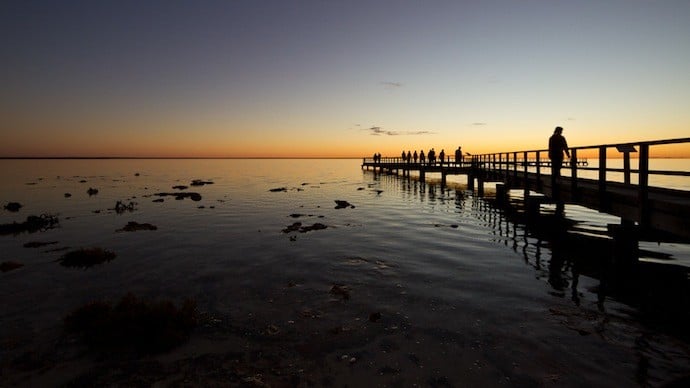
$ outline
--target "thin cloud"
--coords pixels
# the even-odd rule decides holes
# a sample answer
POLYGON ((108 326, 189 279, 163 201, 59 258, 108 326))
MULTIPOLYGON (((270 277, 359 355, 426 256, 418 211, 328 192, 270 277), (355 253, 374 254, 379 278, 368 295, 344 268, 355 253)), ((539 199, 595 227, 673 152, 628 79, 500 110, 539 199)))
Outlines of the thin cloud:
POLYGON ((471 124, 473 126, 484 126, 488 124, 484 122, 476 122, 471 124))
POLYGON ((397 136, 406 135, 410 136, 419 135, 423 135, 434 134, 434 132, 425 130, 413 131, 403 131, 385 130, 379 126, 372 126, 372 127, 364 129, 370 131, 370 134, 374 136, 386 135, 389 136, 397 136))
POLYGON ((394 89, 399 88, 403 86, 403 84, 399 82, 384 81, 380 83, 387 89, 394 89))

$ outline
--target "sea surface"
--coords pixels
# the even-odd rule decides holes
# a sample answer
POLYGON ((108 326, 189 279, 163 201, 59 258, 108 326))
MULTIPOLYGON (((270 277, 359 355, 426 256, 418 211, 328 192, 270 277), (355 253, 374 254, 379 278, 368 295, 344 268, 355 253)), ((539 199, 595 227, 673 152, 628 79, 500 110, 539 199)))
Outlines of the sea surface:
MULTIPOLYGON (((679 242, 640 242, 641 262, 635 273, 620 275, 609 264, 607 224, 621 222, 615 217, 574 206, 566 206, 566 222, 554 221, 546 208, 543 228, 526 228, 518 211, 495 207, 489 188, 484 198, 467 189, 465 177, 451 177, 445 188, 431 173, 425 182, 360 169, 361 160, 349 159, 217 159, 118 159, 62 160, 0 160, 0 205, 17 202, 23 206, 16 212, 0 209, 0 224, 21 223, 30 215, 52 214, 60 223, 44 230, 0 235, 0 262, 17 262, 24 266, 0 274, 0 373, 19 385, 48 381, 63 384, 90 372, 76 361, 90 357, 80 353, 58 358, 64 316, 93 300, 117 300, 129 292, 150 299, 195 300, 199 309, 222 329, 258 333, 268 327, 296 349, 308 342, 311 350, 296 352, 295 361, 318 357, 321 361, 299 370, 301 385, 317 378, 312 373, 331 374, 324 385, 364 382, 368 385, 431 386, 660 386, 690 376, 690 338, 687 334, 690 245, 679 242), (58 262, 68 251, 91 246, 113 251, 117 258, 88 268, 67 268, 58 262), (157 230, 121 231, 129 222, 150 223, 157 230), (28 355, 41 358, 40 367, 16 367, 28 355), (57 374, 64 362, 82 366, 57 374), (174 193, 197 193, 200 197, 175 198, 174 193), (348 295, 333 293, 334 286, 348 295)), ((690 170, 689 160, 659 160, 651 168, 690 170)), ((650 183, 690 190, 686 177, 650 183)), ((193 334, 186 355, 204 353, 193 346, 200 335, 193 334)))

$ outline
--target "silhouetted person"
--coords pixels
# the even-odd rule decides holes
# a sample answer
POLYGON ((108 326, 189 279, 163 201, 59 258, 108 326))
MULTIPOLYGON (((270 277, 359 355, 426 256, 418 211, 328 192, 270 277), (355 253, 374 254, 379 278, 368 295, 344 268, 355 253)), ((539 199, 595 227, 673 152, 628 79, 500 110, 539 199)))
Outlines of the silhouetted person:
POLYGON ((425 163, 425 155, 423 150, 420 151, 420 155, 419 157, 420 159, 420 163, 423 164, 425 163))
POLYGON ((439 154, 439 157, 441 166, 443 165, 445 157, 445 152, 443 148, 439 154))
POLYGON ((405 162, 406 160, 406 154, 404 150, 403 150, 401 154, 402 161, 405 162))
POLYGON ((458 164, 462 162, 462 151, 460 146, 459 145, 457 149, 455 152, 455 163, 458 164))
POLYGON ((376 163, 377 163, 377 153, 374 153, 373 158, 373 162, 376 163))
POLYGON ((408 150, 406 158, 407 158, 407 163, 410 163, 412 159, 412 156, 410 151, 408 150))
POLYGON ((552 195, 558 202, 560 199, 560 194, 558 186, 563 159, 564 152, 569 158, 570 156, 566 140, 562 135, 563 128, 559 126, 555 128, 553 135, 549 139, 549 157, 551 161, 551 171, 552 195))
POLYGON ((413 154, 413 159, 415 164, 417 163, 418 157, 417 151, 415 150, 413 154))
POLYGON ((429 163, 429 165, 433 165, 435 162, 435 152, 434 148, 432 148, 428 151, 427 155, 429 163))

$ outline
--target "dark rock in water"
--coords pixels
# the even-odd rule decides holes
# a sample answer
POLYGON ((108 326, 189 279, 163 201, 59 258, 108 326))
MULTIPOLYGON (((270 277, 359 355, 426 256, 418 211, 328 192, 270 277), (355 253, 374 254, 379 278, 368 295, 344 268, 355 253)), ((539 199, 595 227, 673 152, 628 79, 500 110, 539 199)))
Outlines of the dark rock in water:
POLYGON ((281 187, 279 188, 275 188, 268 190, 271 192, 287 192, 287 188, 285 187, 281 187))
POLYGON ((282 230, 284 234, 285 233, 288 233, 296 231, 300 231, 299 230, 302 225, 302 223, 300 222, 296 222, 282 230))
POLYGON ((116 230, 116 232, 130 232, 144 230, 157 230, 157 227, 149 223, 138 223, 133 221, 129 221, 131 222, 128 222, 126 226, 125 226, 121 229, 116 230))
POLYGON ((335 210, 336 209, 340 209, 349 207, 351 208, 355 208, 355 206, 351 204, 347 201, 341 200, 335 200, 336 204, 335 210))
POLYGON ((204 181, 199 179, 195 179, 189 184, 192 186, 203 186, 209 184, 214 184, 214 182, 210 181, 204 181))
POLYGON ((174 189, 182 190, 186 190, 188 187, 189 186, 181 185, 177 185, 172 187, 174 189))
POLYGON ((4 207, 5 210, 12 212, 17 212, 23 205, 19 204, 21 203, 13 202, 8 202, 4 207))
POLYGON ((325 225, 320 223, 316 223, 310 226, 304 226, 299 229, 300 234, 301 233, 305 233, 310 231, 326 229, 328 227, 325 225))
POLYGON ((65 251, 71 248, 68 246, 64 247, 61 247, 47 250, 44 252, 56 252, 65 251))
POLYGON ((140 176, 140 173, 136 172, 138 173, 135 173, 135 176, 138 176, 136 177, 140 176))
POLYGON ((90 188, 87 190, 87 194, 90 196, 98 194, 99 190, 94 188, 90 188))
POLYGON ((100 301, 91 302, 72 312, 64 318, 65 331, 77 334, 93 350, 106 353, 134 352, 142 355, 159 353, 168 351, 186 342, 198 322, 198 314, 194 300, 186 300, 179 309, 170 301, 147 301, 128 293, 114 307, 110 302, 100 301))
POLYGON ((28 242, 24 244, 23 243, 23 247, 28 248, 36 248, 45 246, 49 245, 53 245, 58 243, 58 241, 52 241, 48 242, 28 242))
POLYGON ((350 288, 344 285, 341 285, 337 284, 332 286, 329 292, 330 294, 342 297, 343 300, 349 300, 350 296, 350 288))
POLYGON ((190 198, 193 201, 200 201, 203 197, 199 194, 194 192, 182 192, 178 193, 157 193, 154 195, 163 197, 166 196, 171 196, 175 197, 176 200, 182 200, 186 198, 190 198))
POLYGON ((57 216, 44 214, 40 216, 28 216, 25 222, 21 223, 14 222, 10 224, 4 224, 0 225, 0 235, 17 234, 24 232, 32 233, 49 229, 56 227, 59 223, 57 216))
POLYGON ((382 316, 380 312, 377 312, 370 314, 369 319, 370 322, 375 322, 379 320, 382 316))
POLYGON ((158 198, 160 199, 155 199, 151 202, 164 202, 164 199, 162 198, 158 198))
POLYGON ((328 226, 320 223, 316 223, 310 226, 302 226, 302 222, 296 222, 282 230, 283 233, 287 233, 296 232, 305 233, 310 231, 326 229, 328 226))
POLYGON ((299 218, 305 216, 304 214, 294 213, 292 214, 290 214, 289 217, 295 218, 299 218))
POLYGON ((456 229, 460 226, 456 224, 451 224, 450 227, 456 229))
POLYGON ((70 193, 65 193, 64 196, 65 198, 69 198, 73 195, 70 193))
POLYGON ((116 256, 116 254, 110 251, 99 248, 83 248, 78 250, 72 251, 65 254, 57 260, 60 264, 66 267, 87 268, 113 260, 116 256))
POLYGON ((363 187, 359 187, 358 186, 357 191, 361 191, 366 189, 363 187))
POLYGON ((118 200, 116 203, 114 208, 108 209, 109 210, 114 210, 117 214, 121 214, 127 211, 132 212, 137 209, 136 208, 136 202, 134 202, 130 201, 130 202, 126 204, 123 202, 118 200))
POLYGON ((88 181, 83 179, 78 182, 82 183, 86 183, 88 181))
POLYGON ((24 266, 24 264, 12 261, 8 261, 0 263, 0 271, 3 272, 7 272, 24 266))

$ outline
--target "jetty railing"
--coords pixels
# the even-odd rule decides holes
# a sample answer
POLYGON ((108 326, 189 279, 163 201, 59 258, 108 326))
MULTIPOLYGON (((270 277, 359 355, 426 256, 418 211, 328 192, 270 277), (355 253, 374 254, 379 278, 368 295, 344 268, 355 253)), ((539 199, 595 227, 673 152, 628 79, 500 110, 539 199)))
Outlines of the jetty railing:
MULTIPOLYGON (((501 199, 512 189, 523 189, 526 201, 533 191, 542 194, 543 200, 537 196, 531 201, 551 201, 560 204, 566 203, 577 204, 621 217, 622 223, 639 225, 642 229, 666 231, 690 238, 690 181, 676 178, 689 177, 688 164, 680 164, 680 169, 671 170, 650 168, 651 155, 662 156, 663 146, 679 145, 690 149, 690 138, 673 139, 584 146, 569 148, 570 156, 561 167, 561 176, 557 178, 553 176, 547 149, 541 149, 469 155, 458 161, 451 157, 434 163, 409 161, 401 157, 363 158, 362 167, 402 174, 409 177, 410 171, 419 171, 419 180, 424 181, 426 173, 440 173, 442 186, 446 180, 446 175, 465 174, 468 178, 468 186, 472 191, 477 180, 479 196, 484 194, 484 183, 496 182, 496 198, 501 199), (649 184, 653 180, 661 184, 649 184), (637 166, 631 165, 636 158, 637 166)), ((656 160, 653 164, 664 165, 656 160)))
MULTIPOLYGON (((574 147, 570 148, 570 158, 563 161, 564 175, 570 176, 572 183, 576 188, 579 171, 597 171, 600 190, 605 191, 608 180, 608 172, 623 173, 623 183, 631 185, 631 175, 636 173, 640 190, 645 190, 649 185, 649 177, 654 175, 667 176, 690 176, 690 171, 674 170, 649 170, 650 148, 656 146, 690 143, 690 138, 673 139, 661 140, 574 147), (577 154, 592 150, 598 154, 597 166, 591 167, 587 158, 579 158, 577 154), (611 159, 622 159, 623 167, 609 167, 607 162, 611 159), (631 153, 638 153, 638 167, 634 169, 631 165, 631 153), (607 156, 614 150, 620 157, 612 158, 607 156)), ((515 177, 520 170, 525 173, 532 172, 542 176, 544 168, 548 168, 550 173, 551 163, 548 157, 548 149, 536 149, 538 150, 515 151, 472 155, 472 163, 474 167, 487 171, 504 171, 508 173, 512 172, 515 177)))
POLYGON ((562 177, 557 180, 546 179, 547 174, 551 179, 551 168, 548 158, 548 150, 544 149, 472 155, 473 170, 486 181, 501 180, 507 183, 508 189, 522 187, 527 195, 530 189, 540 192, 556 200, 579 204, 621 216, 625 220, 636 223, 644 228, 652 228, 688 235, 690 211, 690 185, 685 183, 679 188, 670 188, 663 185, 656 186, 650 185, 650 177, 690 177, 690 170, 655 170, 650 168, 650 150, 654 147, 690 143, 690 138, 673 139, 574 147, 570 148, 570 158, 564 163, 562 177), (582 153, 597 154, 596 166, 592 166, 587 160, 577 157, 582 153), (623 167, 611 167, 613 156, 622 160, 623 167), (630 164, 633 152, 637 154, 637 169, 630 164), (613 173, 619 174, 618 181, 610 178, 613 173))

